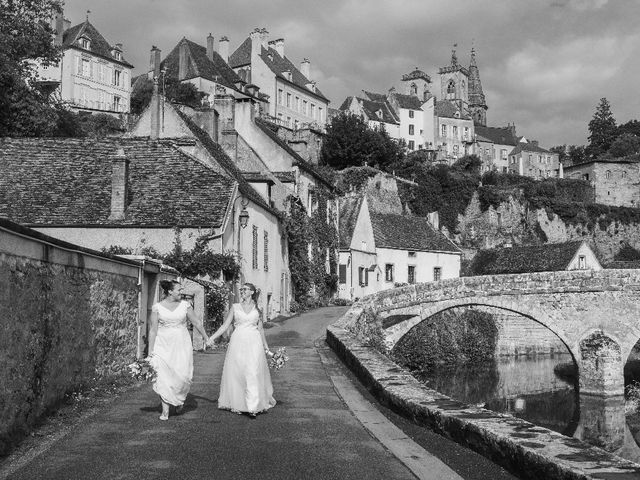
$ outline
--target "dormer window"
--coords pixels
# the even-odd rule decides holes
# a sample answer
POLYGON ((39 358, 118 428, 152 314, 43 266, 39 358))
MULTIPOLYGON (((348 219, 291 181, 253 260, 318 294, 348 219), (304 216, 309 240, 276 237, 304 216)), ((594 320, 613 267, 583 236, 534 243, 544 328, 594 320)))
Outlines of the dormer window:
POLYGON ((382 119, 383 117, 383 113, 381 109, 379 109, 376 113, 378 117, 382 119))
POLYGON ((90 50, 90 41, 89 39, 85 37, 81 37, 79 41, 81 48, 82 48, 86 50, 90 50))
POLYGON ((460 112, 456 111, 455 115, 454 113, 455 118, 460 118, 460 112))
POLYGON ((284 79, 285 78, 290 81, 291 81, 292 77, 292 75, 291 71, 287 71, 283 72, 284 79))
POLYGON ((122 55, 120 51, 114 49, 113 56, 116 60, 120 60, 122 59, 122 55))

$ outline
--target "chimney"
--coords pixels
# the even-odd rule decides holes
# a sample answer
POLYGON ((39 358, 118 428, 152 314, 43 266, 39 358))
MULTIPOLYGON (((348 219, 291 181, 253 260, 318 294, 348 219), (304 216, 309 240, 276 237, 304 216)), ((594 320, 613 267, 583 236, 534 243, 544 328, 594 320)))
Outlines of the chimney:
POLYGON ((268 37, 269 33, 267 29, 266 28, 262 28, 261 30, 260 28, 260 38, 261 44, 264 48, 268 48, 268 37))
POLYGON ((160 95, 158 91, 158 77, 153 78, 153 92, 150 104, 150 112, 151 116, 150 129, 150 138, 154 140, 158 140, 160 133, 160 125, 161 119, 160 115, 161 111, 161 100, 160 95))
POLYGON ((225 36, 224 36, 219 39, 218 46, 218 52, 219 54, 225 62, 228 62, 229 54, 229 39, 225 36))
POLYGON ((300 65, 300 72, 306 77, 304 78, 310 79, 310 63, 309 59, 305 58, 304 58, 300 65))
POLYGON ((538 141, 536 140, 531 140, 530 142, 534 147, 538 147, 539 145, 538 141))
POLYGON ((186 38, 183 38, 180 44, 179 49, 179 65, 178 80, 184 80, 187 75, 187 45, 186 38))
POLYGON ((128 172, 129 162, 124 152, 124 148, 118 148, 115 155, 112 160, 112 183, 111 210, 109 220, 123 220, 125 217, 126 202, 128 186, 128 172))
POLYGON ((284 58, 284 40, 285 39, 281 38, 269 42, 269 47, 273 48, 278 54, 279 55, 284 58))
POLYGON ((54 45, 61 46, 63 42, 63 35, 65 30, 64 25, 64 16, 63 11, 61 6, 60 8, 56 13, 54 18, 55 24, 54 29, 55 27, 56 36, 54 41, 54 45))
POLYGON ((251 45, 251 53, 252 65, 253 63, 253 59, 260 55, 262 46, 261 41, 261 33, 260 29, 256 28, 250 33, 251 45))
POLYGON ((150 60, 150 70, 152 73, 152 78, 159 78, 160 72, 161 54, 161 50, 154 45, 151 49, 150 60))
POLYGON ((210 32, 207 38, 207 41, 206 54, 209 59, 213 61, 213 54, 215 50, 214 45, 215 45, 214 38, 210 32))

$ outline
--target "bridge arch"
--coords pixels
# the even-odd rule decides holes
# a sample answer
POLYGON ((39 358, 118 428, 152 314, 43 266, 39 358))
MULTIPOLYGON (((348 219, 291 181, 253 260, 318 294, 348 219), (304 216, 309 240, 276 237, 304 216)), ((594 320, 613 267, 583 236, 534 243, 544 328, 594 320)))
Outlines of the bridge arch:
MULTIPOLYGON (((571 342, 566 333, 559 322, 551 316, 540 310, 535 312, 528 308, 521 306, 516 306, 510 301, 502 299, 492 299, 474 297, 470 298, 449 300, 429 305, 420 305, 419 313, 405 321, 389 328, 385 335, 387 348, 393 349, 397 343, 415 327, 429 318, 440 313, 457 308, 478 306, 489 307, 513 313, 527 318, 545 327, 559 338, 561 342, 565 345, 575 361, 579 358, 579 351, 576 347, 575 342, 571 342)), ((407 305, 402 308, 385 312, 385 316, 391 316, 403 311, 406 316, 407 305)))

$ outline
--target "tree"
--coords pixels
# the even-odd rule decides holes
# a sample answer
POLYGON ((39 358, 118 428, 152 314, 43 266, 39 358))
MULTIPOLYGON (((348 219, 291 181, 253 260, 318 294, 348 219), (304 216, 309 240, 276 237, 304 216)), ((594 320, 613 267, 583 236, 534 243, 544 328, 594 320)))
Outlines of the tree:
POLYGON ((640 137, 631 133, 624 133, 616 138, 611 145, 607 153, 615 158, 624 157, 637 154, 640 152, 640 137))
POLYGON ((616 122, 611 111, 609 103, 606 98, 601 98, 600 102, 592 119, 589 123, 588 127, 590 134, 588 138, 589 143, 586 150, 588 157, 594 158, 606 152, 614 141, 617 135, 617 129, 616 122))
POLYGON ((571 165, 575 165, 578 164, 583 163, 587 160, 586 147, 582 146, 574 145, 568 146, 568 157, 571 165))
MULTIPOLYGON (((181 82, 173 78, 167 78, 164 87, 164 91, 166 98, 170 101, 190 106, 195 108, 201 106, 202 99, 206 94, 199 91, 196 86, 190 83, 181 82)), ((131 113, 138 114, 142 113, 149 104, 153 94, 153 80, 146 78, 137 80, 132 91, 131 102, 131 113)))
POLYGON ((48 135, 55 133, 57 122, 57 113, 53 107, 49 105, 45 96, 32 86, 37 78, 35 60, 44 66, 52 65, 59 61, 61 50, 52 43, 53 33, 50 20, 61 7, 61 2, 57 0, 0 0, 0 136, 25 136, 48 135))
POLYGON ((617 135, 618 137, 626 133, 635 135, 640 137, 640 121, 636 120, 631 120, 626 123, 619 125, 617 131, 617 135))
POLYGON ((320 153, 322 163, 339 170, 348 167, 368 165, 382 168, 403 159, 404 154, 403 144, 392 139, 384 129, 372 130, 366 123, 362 117, 348 113, 342 113, 332 119, 331 123, 327 127, 327 132, 320 153))
POLYGON ((474 174, 479 174, 481 169, 482 164, 482 160, 475 154, 465 155, 457 160, 452 166, 453 169, 474 174))
POLYGON ((554 153, 557 153, 559 157, 559 162, 561 163, 565 163, 565 161, 569 159, 569 156, 567 150, 567 146, 565 143, 564 145, 556 146, 550 148, 549 150, 554 153))

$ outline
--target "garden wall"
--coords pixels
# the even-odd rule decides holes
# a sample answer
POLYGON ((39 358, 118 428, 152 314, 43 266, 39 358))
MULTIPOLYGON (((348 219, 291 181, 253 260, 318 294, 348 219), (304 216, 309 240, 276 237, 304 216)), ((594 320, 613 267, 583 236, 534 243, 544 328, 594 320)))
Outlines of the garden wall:
POLYGON ((141 333, 138 326, 146 323, 147 305, 141 303, 142 296, 137 289, 154 292, 157 288, 159 265, 155 266, 155 274, 150 264, 106 255, 57 240, 0 218, 0 456, 21 437, 46 413, 57 406, 66 394, 97 378, 117 374, 139 354, 138 343, 141 333))

